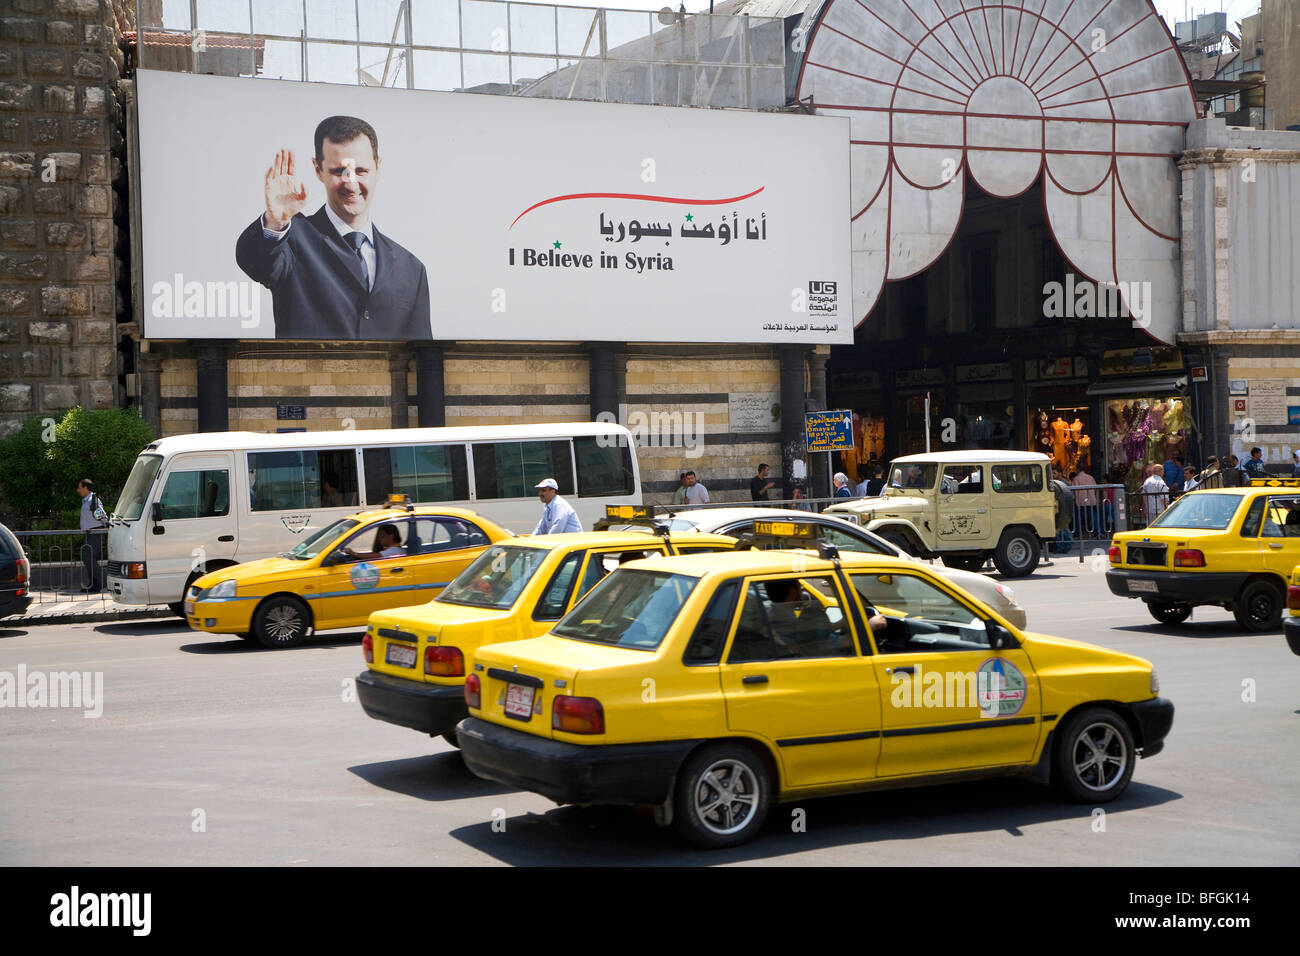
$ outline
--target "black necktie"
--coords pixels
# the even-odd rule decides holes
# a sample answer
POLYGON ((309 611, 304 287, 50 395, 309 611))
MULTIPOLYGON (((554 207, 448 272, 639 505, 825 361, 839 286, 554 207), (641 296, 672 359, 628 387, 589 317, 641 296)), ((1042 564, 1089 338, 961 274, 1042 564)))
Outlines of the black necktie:
POLYGON ((368 267, 365 258, 362 253, 363 248, 367 240, 365 234, 359 231, 353 231, 346 234, 346 238, 353 248, 360 262, 365 283, 368 291, 370 287, 371 279, 368 267))

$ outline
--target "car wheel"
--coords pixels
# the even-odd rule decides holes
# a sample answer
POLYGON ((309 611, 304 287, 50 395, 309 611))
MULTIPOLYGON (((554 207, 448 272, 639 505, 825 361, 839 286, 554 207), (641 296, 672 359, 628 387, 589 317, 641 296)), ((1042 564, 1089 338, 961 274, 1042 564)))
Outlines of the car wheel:
POLYGON ((236 634, 237 637, 243 640, 251 642, 257 642, 258 638, 253 634, 249 632, 242 632, 236 634))
POLYGON ((258 608, 253 619, 253 632, 260 643, 267 648, 280 649, 299 645, 311 634, 312 628, 309 611, 303 602, 294 597, 281 595, 267 599, 258 608))
POLYGON ((1193 607, 1189 604, 1162 602, 1147 602, 1148 610, 1154 619, 1164 625, 1173 626, 1181 624, 1191 616, 1193 607))
POLYGON ((1002 535, 993 558, 995 566, 1000 573, 1008 577, 1022 577, 1031 574, 1038 566, 1040 554, 1039 542, 1034 532, 1021 529, 1007 529, 1002 535))
POLYGON ((674 825, 682 837, 695 845, 707 848, 719 848, 739 845, 751 839, 764 822, 771 800, 771 780, 762 759, 748 748, 737 744, 718 743, 701 748, 687 760, 679 772, 675 792, 674 825))
POLYGON ((452 731, 441 735, 442 739, 456 749, 460 749, 457 732, 452 731))
POLYGON ((1107 802, 1119 796, 1127 786, 1132 776, 1137 758, 1135 742, 1132 733, 1124 719, 1114 711, 1099 707, 1084 709, 1070 717, 1056 733, 1053 775, 1055 783, 1068 798, 1081 803, 1107 802))
POLYGON ((941 556, 941 561, 947 567, 972 572, 979 572, 983 567, 986 559, 982 556, 941 556))
POLYGON ((900 535, 889 533, 881 533, 879 536, 885 541, 902 551, 906 555, 911 555, 912 551, 908 541, 900 535))
POLYGON ((176 602, 174 603, 169 603, 167 606, 172 613, 184 621, 188 621, 188 616, 185 614, 183 602, 176 602))
POLYGON ((1279 629, 1282 606, 1282 596, 1277 589, 1263 579, 1246 582, 1235 602, 1234 615, 1239 625, 1247 631, 1260 632, 1279 629))

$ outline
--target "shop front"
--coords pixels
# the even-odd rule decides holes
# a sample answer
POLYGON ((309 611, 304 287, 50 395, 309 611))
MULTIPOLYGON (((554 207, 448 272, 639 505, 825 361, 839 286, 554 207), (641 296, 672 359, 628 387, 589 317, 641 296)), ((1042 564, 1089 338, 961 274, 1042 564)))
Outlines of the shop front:
POLYGON ((1191 462, 1198 451, 1194 446, 1194 423, 1187 390, 1188 380, 1178 348, 1153 348, 1108 351, 1103 356, 1100 381, 1088 388, 1088 395, 1094 400, 1097 419, 1104 429, 1104 472, 1134 492, 1142 483, 1144 466, 1162 463, 1178 455, 1191 462))

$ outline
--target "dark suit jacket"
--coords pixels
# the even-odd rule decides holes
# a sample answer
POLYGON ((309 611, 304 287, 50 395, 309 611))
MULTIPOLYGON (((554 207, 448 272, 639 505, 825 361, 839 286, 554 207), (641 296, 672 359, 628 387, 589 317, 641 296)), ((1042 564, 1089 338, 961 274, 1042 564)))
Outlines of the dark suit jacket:
POLYGON ((428 340, 432 338, 428 282, 424 265, 409 252, 373 228, 376 259, 374 288, 368 292, 358 255, 336 231, 323 206, 313 216, 295 215, 287 235, 279 241, 264 237, 261 215, 243 231, 236 244, 236 261, 249 277, 272 290, 276 337, 282 339, 313 339, 428 340))

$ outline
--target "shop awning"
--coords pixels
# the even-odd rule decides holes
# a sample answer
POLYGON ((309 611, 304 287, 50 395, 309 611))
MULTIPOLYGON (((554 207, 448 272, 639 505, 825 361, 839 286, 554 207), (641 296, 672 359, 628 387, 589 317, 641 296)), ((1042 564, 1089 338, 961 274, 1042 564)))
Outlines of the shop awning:
POLYGON ((1184 391, 1187 384, 1187 375, 1182 376, 1136 377, 1129 377, 1095 383, 1086 389, 1087 396, 1110 395, 1154 395, 1184 391))

